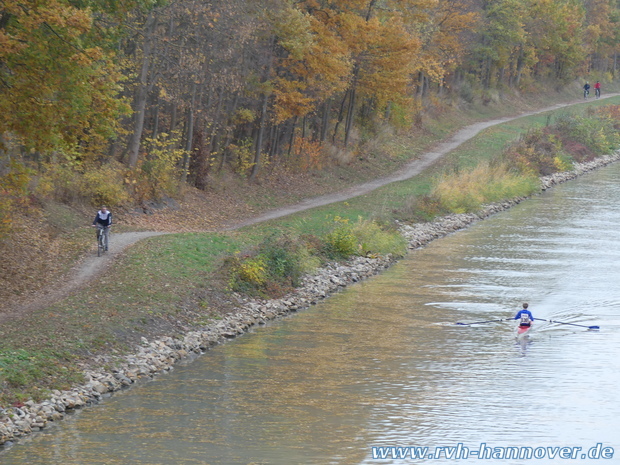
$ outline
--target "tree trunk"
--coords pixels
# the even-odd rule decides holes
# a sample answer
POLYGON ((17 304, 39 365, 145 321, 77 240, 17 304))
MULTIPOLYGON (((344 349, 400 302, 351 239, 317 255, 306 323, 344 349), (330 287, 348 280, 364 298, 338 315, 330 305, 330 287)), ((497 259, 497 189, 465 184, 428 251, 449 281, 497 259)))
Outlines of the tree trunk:
POLYGON ((331 110, 332 99, 330 97, 324 104, 322 120, 321 124, 320 137, 320 141, 323 142, 326 140, 329 121, 329 117, 331 110))
POLYGON ((188 171, 193 145, 193 139, 195 120, 195 113, 194 115, 197 87, 197 83, 192 83, 192 91, 191 104, 188 110, 187 129, 187 140, 182 162, 182 167, 181 180, 184 184, 187 180, 188 171))
POLYGON ((251 174, 250 176, 250 180, 254 180, 256 177, 259 171, 261 163, 261 159, 262 149, 264 134, 267 111, 267 107, 269 98, 269 94, 265 92, 262 104, 256 146, 254 161, 251 174))
POLYGON ((172 102, 171 104, 170 115, 171 113, 170 119, 170 123, 169 134, 171 137, 174 132, 176 128, 177 122, 177 112, 178 106, 176 102, 172 102))
POLYGON ((296 115, 292 123, 290 140, 289 141, 289 147, 287 157, 289 157, 289 159, 291 155, 295 137, 295 132, 298 119, 298 115, 297 117, 296 115))
POLYGON ((155 103, 154 110, 153 123, 152 138, 155 139, 158 137, 159 123, 159 98, 157 98, 155 103))
POLYGON ((143 49, 143 59, 140 74, 140 78, 135 96, 134 105, 135 114, 132 134, 128 144, 128 154, 129 152, 128 162, 129 166, 133 168, 137 165, 141 140, 144 128, 145 112, 149 89, 150 86, 148 80, 152 62, 153 46, 153 36, 155 29, 156 21, 152 11, 149 11, 145 25, 145 35, 143 49))
POLYGON ((345 132, 344 145, 346 149, 350 138, 350 134, 354 117, 354 113, 356 96, 356 84, 355 81, 351 90, 351 94, 347 113, 347 117, 345 127, 345 132))
MULTIPOLYGON (((233 131, 230 126, 231 124, 229 120, 226 129, 226 139, 222 147, 221 152, 221 160, 218 171, 221 172, 227 160, 228 147, 232 140, 233 135, 233 131)), ((233 100, 231 108, 228 111, 228 115, 230 119, 235 113, 238 105, 239 99, 239 92, 237 91, 233 100)), ((213 150, 216 150, 215 146, 213 150)))
POLYGON ((332 139, 332 143, 335 143, 335 138, 336 140, 337 133, 339 126, 341 123, 344 116, 344 112, 345 104, 350 93, 351 89, 348 89, 345 93, 342 100, 338 116, 337 121, 335 125, 334 131, 332 139))
MULTIPOLYGON (((270 96, 270 91, 264 90, 264 91, 258 130, 256 142, 254 162, 249 180, 254 180, 256 177, 261 167, 261 160, 262 150, 265 128, 267 120, 267 114, 268 104, 270 96)), ((270 54, 266 68, 265 75, 263 83, 267 83, 270 80, 273 63, 273 49, 276 40, 274 36, 271 39, 270 54)))

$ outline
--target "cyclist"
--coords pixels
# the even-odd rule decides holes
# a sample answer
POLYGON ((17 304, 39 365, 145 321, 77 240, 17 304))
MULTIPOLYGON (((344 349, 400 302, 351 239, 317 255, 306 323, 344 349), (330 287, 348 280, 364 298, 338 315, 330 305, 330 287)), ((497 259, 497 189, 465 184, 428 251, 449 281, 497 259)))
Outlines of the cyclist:
POLYGON ((586 81, 585 85, 583 86, 584 92, 584 99, 586 99, 588 98, 590 86, 588 82, 586 81))
POLYGON ((109 237, 109 229, 112 224, 112 214, 104 204, 97 213, 93 222, 93 227, 102 227, 105 238, 105 250, 108 251, 109 237))
POLYGON ((595 95, 597 99, 600 98, 601 92, 601 85, 599 81, 597 81, 594 86, 595 91, 595 95))

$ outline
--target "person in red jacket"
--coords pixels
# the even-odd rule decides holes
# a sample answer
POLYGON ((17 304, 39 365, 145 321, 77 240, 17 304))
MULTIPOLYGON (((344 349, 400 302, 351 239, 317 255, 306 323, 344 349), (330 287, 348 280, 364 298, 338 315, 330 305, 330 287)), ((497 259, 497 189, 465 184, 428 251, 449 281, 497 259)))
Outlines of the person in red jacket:
POLYGON ((595 94, 596 98, 600 98, 601 92, 601 85, 599 81, 597 81, 594 86, 595 92, 595 94))

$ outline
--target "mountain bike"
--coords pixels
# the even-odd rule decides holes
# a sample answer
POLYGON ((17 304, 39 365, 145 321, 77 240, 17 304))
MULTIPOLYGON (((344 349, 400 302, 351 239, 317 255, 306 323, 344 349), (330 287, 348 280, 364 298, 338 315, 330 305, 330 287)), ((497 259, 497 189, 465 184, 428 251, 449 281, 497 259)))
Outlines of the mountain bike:
POLYGON ((600 88, 595 88, 595 95, 596 99, 599 99, 601 95, 601 91, 600 88))
POLYGON ((584 99, 588 99, 589 93, 589 89, 584 89, 584 99))
POLYGON ((101 225, 97 225, 97 253, 98 257, 108 250, 108 240, 109 228, 101 225))

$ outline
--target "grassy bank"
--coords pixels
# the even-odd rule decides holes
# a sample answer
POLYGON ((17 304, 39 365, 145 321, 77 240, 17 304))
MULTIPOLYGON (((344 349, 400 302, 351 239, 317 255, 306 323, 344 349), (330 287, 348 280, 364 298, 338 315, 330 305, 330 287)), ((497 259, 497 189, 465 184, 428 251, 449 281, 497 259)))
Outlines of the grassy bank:
MULTIPOLYGON (((3 389, 0 399, 0 405, 46 396, 46 389, 65 388, 80 379, 80 362, 86 362, 98 353, 123 353, 143 336, 180 333, 196 325, 204 325, 235 309, 239 295, 229 292, 230 277, 219 272, 226 257, 257 257, 256 247, 273 236, 305 237, 322 250, 328 236, 341 225, 370 224, 374 221, 389 228, 395 219, 410 220, 421 216, 418 199, 432 197, 439 180, 453 173, 465 172, 485 163, 489 164, 511 143, 535 127, 543 127, 568 113, 563 110, 527 117, 487 129, 451 153, 429 171, 412 179, 392 184, 360 197, 226 233, 187 233, 162 236, 145 240, 133 247, 105 274, 74 295, 45 309, 36 310, 23 317, 6 321, 0 330, 0 377, 3 389)), ((394 137, 377 146, 376 152, 365 154, 373 165, 372 158, 391 152, 391 160, 383 165, 386 172, 410 158, 412 153, 421 153, 435 142, 446 137, 467 122, 500 115, 501 109, 495 107, 473 111, 460 120, 452 113, 429 127, 423 138, 410 136, 394 137)), ((570 109, 571 113, 584 113, 589 107, 620 103, 620 97, 604 101, 594 101, 570 109)), ((285 199, 271 200, 270 207, 280 206, 285 199)), ((361 173, 354 181, 369 179, 369 173, 361 173)), ((347 182, 338 184, 340 189, 354 178, 347 177, 347 182)), ((344 234, 352 232, 345 227, 344 234)))

